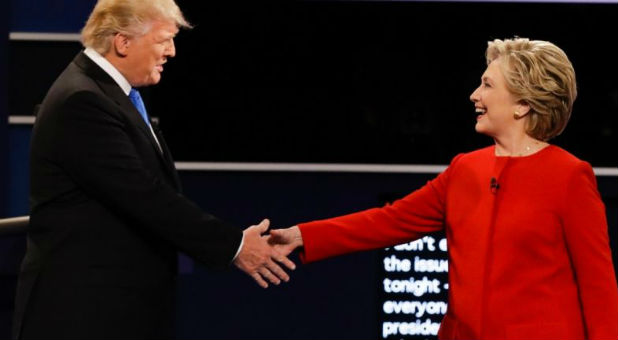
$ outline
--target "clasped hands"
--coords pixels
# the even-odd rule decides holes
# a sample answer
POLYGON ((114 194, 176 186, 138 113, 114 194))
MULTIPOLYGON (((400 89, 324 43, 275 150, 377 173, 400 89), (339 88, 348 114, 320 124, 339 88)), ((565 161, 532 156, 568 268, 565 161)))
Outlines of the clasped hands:
POLYGON ((254 279, 262 288, 268 288, 268 282, 277 285, 282 281, 289 282, 289 276, 281 265, 283 265, 291 270, 295 270, 295 264, 287 257, 294 249, 303 245, 301 234, 299 228, 295 226, 285 229, 270 230, 270 234, 266 234, 270 223, 268 219, 264 219, 260 224, 251 226, 243 231, 243 245, 238 255, 234 261, 235 265, 254 279))

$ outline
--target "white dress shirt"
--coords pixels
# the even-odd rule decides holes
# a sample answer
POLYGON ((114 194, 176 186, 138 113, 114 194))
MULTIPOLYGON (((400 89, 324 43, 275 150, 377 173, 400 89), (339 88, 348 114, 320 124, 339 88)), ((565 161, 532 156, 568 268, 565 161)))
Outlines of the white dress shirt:
MULTIPOLYGON (((130 84, 122 74, 104 57, 92 48, 89 47, 84 50, 84 54, 87 56, 107 73, 119 86, 127 96, 128 96, 132 88, 130 84)), ((155 140, 158 146, 161 153, 164 153, 157 138, 152 128, 151 124, 147 124, 150 129, 151 133, 155 140)))

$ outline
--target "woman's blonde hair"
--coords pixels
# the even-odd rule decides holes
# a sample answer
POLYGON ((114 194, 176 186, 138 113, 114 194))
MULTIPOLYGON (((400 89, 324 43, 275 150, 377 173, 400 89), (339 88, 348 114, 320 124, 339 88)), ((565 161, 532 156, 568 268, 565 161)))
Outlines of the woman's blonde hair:
POLYGON ((526 127, 526 132, 531 136, 540 140, 546 141, 560 134, 567 125, 577 93, 574 68, 565 53, 555 45, 549 42, 516 37, 515 39, 496 40, 488 42, 488 47, 486 53, 487 64, 500 57, 502 72, 505 78, 508 90, 514 95, 517 101, 522 101, 530 105, 529 117, 526 127))
POLYGON ((83 46, 92 48, 101 54, 107 53, 111 46, 112 39, 115 34, 120 33, 130 36, 139 36, 144 34, 148 31, 153 20, 165 20, 175 22, 178 27, 191 28, 191 26, 186 20, 174 0, 98 0, 88 20, 81 33, 83 46))

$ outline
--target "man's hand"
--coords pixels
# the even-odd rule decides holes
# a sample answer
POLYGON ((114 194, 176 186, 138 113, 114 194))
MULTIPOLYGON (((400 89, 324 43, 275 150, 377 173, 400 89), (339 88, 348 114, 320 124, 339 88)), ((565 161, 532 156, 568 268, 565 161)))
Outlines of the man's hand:
POLYGON ((303 246, 303 242, 302 235, 298 226, 294 226, 284 229, 274 229, 270 231, 270 236, 268 239, 268 243, 272 245, 281 255, 287 256, 295 249, 303 246))
POLYGON ((295 270, 295 264, 282 254, 267 242, 269 236, 261 236, 268 230, 269 222, 266 218, 258 225, 251 226, 243 231, 244 239, 242 248, 233 263, 240 269, 252 277, 262 288, 268 288, 267 280, 274 284, 278 285, 282 280, 289 281, 289 276, 275 261, 285 265, 288 269, 295 270))

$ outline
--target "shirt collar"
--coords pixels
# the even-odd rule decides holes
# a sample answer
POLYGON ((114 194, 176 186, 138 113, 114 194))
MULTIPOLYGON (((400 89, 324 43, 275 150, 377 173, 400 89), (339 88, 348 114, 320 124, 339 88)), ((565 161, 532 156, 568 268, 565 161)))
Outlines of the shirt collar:
POLYGON ((87 56, 107 73, 121 88, 126 95, 128 95, 132 87, 125 77, 104 57, 92 48, 89 47, 84 50, 84 54, 87 56))

